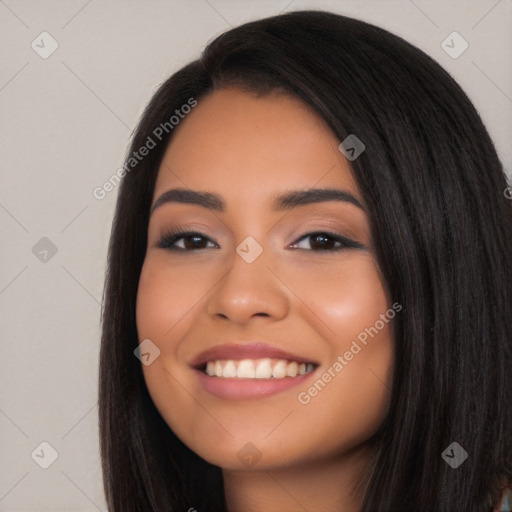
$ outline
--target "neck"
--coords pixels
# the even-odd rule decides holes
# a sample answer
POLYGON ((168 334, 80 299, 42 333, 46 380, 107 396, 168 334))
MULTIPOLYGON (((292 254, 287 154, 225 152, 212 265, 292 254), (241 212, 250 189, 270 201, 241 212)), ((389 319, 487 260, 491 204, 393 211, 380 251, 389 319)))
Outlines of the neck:
POLYGON ((369 462, 370 452, 364 446, 329 460, 307 461, 288 468, 267 468, 260 470, 223 470, 224 486, 228 512, 281 512, 285 510, 321 510, 325 512, 360 512, 363 498, 364 477, 369 462))

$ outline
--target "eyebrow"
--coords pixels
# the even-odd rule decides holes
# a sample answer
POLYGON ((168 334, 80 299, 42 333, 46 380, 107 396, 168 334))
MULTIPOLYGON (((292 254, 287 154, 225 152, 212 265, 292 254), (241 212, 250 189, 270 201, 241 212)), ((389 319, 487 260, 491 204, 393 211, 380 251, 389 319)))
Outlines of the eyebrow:
MULTIPOLYGON (((334 188, 317 189, 299 190, 295 190, 287 192, 272 199, 272 207, 273 211, 277 212, 291 209, 295 207, 330 201, 337 201, 350 203, 365 211, 360 201, 348 191, 334 188)), ((208 192, 201 192, 188 189, 178 189, 169 190, 162 194, 156 201, 151 209, 150 215, 161 205, 167 203, 180 203, 195 204, 214 211, 225 212, 227 208, 227 203, 220 195, 208 192)))

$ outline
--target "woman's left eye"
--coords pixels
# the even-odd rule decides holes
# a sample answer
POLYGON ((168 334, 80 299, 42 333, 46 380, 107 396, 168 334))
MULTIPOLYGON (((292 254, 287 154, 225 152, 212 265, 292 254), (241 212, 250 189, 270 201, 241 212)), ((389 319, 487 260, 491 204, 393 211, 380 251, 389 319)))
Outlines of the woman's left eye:
MULTIPOLYGON (((309 244, 313 251, 335 251, 347 248, 352 248, 365 249, 365 246, 358 242, 338 234, 323 232, 316 232, 312 233, 309 233, 300 238, 299 241, 309 239, 311 240, 309 244), (339 246, 335 247, 336 243, 339 246)), ((297 248, 298 243, 296 242, 290 246, 292 247, 297 248)))

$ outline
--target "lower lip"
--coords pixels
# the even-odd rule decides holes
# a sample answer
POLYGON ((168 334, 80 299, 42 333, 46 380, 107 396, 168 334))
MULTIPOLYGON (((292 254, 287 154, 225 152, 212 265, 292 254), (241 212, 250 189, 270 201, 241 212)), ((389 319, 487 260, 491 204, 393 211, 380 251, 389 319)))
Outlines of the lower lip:
POLYGON ((286 377, 279 379, 252 379, 232 378, 212 377, 199 370, 193 369, 205 390, 215 396, 226 399, 235 400, 265 397, 271 395, 275 394, 298 385, 302 383, 310 377, 315 371, 294 377, 286 377))

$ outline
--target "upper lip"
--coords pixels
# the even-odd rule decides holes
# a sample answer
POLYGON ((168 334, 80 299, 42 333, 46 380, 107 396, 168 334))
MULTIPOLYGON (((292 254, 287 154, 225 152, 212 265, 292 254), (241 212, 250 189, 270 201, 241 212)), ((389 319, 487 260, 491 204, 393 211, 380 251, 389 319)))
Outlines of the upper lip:
POLYGON ((200 368, 210 361, 231 359, 232 360, 248 359, 271 358, 280 359, 302 363, 312 363, 318 365, 313 359, 303 357, 286 351, 274 346, 269 345, 265 343, 257 342, 242 344, 232 343, 216 345, 203 351, 190 361, 190 365, 196 368, 200 368))

